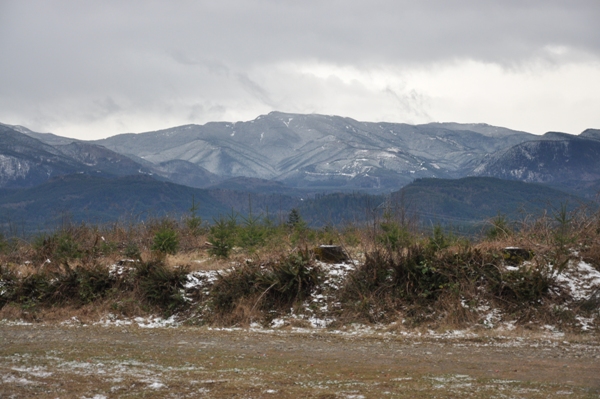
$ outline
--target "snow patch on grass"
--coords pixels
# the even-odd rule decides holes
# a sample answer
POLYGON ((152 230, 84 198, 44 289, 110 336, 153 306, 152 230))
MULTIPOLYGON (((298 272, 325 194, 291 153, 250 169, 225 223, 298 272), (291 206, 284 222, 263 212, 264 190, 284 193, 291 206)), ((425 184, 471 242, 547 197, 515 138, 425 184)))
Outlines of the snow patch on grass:
POLYGON ((46 369, 39 366, 38 366, 28 368, 22 367, 13 367, 12 370, 15 371, 26 373, 35 377, 42 378, 46 378, 52 375, 54 373, 46 371, 45 372, 46 369))
POLYGON ((568 268, 563 273, 556 275, 556 282, 566 290, 572 298, 575 301, 587 299, 597 290, 600 289, 600 272, 584 261, 580 261, 576 263, 572 262, 568 268))
POLYGON ((177 327, 179 324, 174 315, 166 319, 158 317, 146 317, 148 318, 136 317, 134 320, 140 328, 156 328, 177 327))
POLYGON ((93 324, 108 327, 117 326, 115 327, 136 325, 140 328, 161 328, 176 327, 180 325, 175 315, 173 315, 167 319, 159 317, 136 317, 132 319, 124 318, 120 318, 112 313, 93 324))
POLYGON ((34 385, 38 384, 38 382, 32 381, 25 378, 20 377, 16 377, 12 375, 3 376, 2 377, 2 383, 4 384, 8 384, 29 385, 34 385))
POLYGON ((33 323, 22 321, 24 320, 10 320, 2 319, 1 321, 0 319, 0 324, 8 326, 31 326, 34 324, 33 323))
POLYGON ((166 386, 166 385, 160 382, 153 382, 148 385, 148 388, 157 390, 158 389, 165 388, 166 386))

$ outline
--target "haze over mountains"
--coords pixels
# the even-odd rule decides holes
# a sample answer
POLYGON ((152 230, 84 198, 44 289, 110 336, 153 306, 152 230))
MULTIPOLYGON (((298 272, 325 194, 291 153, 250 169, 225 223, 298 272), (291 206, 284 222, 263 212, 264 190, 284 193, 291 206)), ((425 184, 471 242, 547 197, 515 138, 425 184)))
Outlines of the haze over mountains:
MULTIPOLYGON (((96 141, 79 141, 51 134, 33 132, 22 126, 0 125, 0 188, 21 188, 34 187, 65 175, 81 174, 107 179, 126 176, 150 176, 156 180, 197 188, 251 192, 262 195, 277 194, 298 197, 309 194, 359 191, 370 194, 395 192, 419 178, 455 179, 470 176, 482 176, 552 185, 570 193, 592 197, 600 187, 600 130, 589 129, 577 136, 552 132, 541 136, 483 124, 434 123, 421 125, 378 122, 362 122, 338 116, 292 114, 272 112, 247 122, 214 122, 203 125, 188 125, 139 134, 122 134, 96 141)), ((71 184, 92 184, 90 180, 66 179, 71 184)), ((223 209, 214 203, 210 209, 223 209)), ((466 190, 463 184, 455 190, 466 190)))

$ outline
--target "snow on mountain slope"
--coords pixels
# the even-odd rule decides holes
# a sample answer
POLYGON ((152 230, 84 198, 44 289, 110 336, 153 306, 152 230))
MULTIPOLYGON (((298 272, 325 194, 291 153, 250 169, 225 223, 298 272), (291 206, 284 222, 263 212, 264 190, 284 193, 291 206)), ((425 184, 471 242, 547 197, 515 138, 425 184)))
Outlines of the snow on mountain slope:
POLYGON ((555 135, 549 135, 548 139, 523 143, 492 155, 473 168, 473 174, 480 176, 491 176, 506 179, 519 180, 529 182, 560 182, 572 180, 583 181, 591 181, 600 179, 600 141, 592 139, 581 138, 581 136, 575 136, 564 139, 555 135))
POLYGON ((191 162, 218 176, 227 177, 241 176, 282 181, 292 186, 340 186, 378 189, 397 188, 419 177, 459 177, 469 162, 515 144, 534 139, 535 135, 484 125, 433 124, 415 126, 395 123, 367 123, 337 116, 291 114, 273 112, 247 122, 214 122, 203 125, 188 125, 147 133, 118 135, 95 142, 115 151, 133 155, 154 163, 178 160, 191 162), (475 127, 482 132, 468 130, 475 127))

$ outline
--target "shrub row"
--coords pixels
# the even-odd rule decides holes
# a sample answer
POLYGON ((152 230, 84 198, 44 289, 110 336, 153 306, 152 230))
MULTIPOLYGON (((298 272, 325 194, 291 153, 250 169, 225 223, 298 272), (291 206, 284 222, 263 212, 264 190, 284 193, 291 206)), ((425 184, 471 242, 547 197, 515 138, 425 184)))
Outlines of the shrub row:
POLYGON ((547 263, 532 262, 524 267, 505 269, 503 254, 499 251, 490 251, 484 252, 469 245, 462 245, 435 251, 430 245, 416 244, 393 252, 382 249, 376 249, 366 255, 366 261, 351 273, 340 294, 343 302, 360 317, 376 323, 402 309, 407 310, 409 314, 425 314, 435 310, 466 308, 468 303, 490 303, 513 312, 540 305, 544 299, 548 299, 554 279, 553 268, 547 263))
MULTIPOLYGON (((211 243, 209 252, 218 257, 229 257, 234 246, 239 246, 256 260, 240 263, 230 271, 220 275, 208 294, 199 299, 212 320, 230 323, 252 314, 267 319, 275 312, 286 311, 304 301, 322 281, 323 273, 306 250, 279 257, 272 251, 275 246, 285 253, 298 246, 309 247, 315 243, 335 240, 364 253, 364 261, 352 272, 339 292, 333 294, 344 310, 340 317, 378 322, 402 312, 405 316, 454 312, 457 321, 468 319, 472 308, 482 303, 499 306, 514 314, 527 316, 533 310, 549 307, 555 276, 565 268, 574 251, 593 266, 600 267, 600 215, 581 212, 567 214, 565 208, 550 216, 524 221, 519 225, 500 216, 492 221, 476 245, 437 224, 427 234, 412 221, 386 211, 381 219, 366 225, 336 229, 328 227, 317 230, 308 228, 297 212, 292 212, 286 223, 276 226, 268 218, 230 215, 207 227, 195 216, 182 222, 166 219, 128 226, 68 226, 51 234, 39 235, 29 243, 0 238, 0 306, 15 302, 25 308, 53 306, 79 306, 107 299, 116 303, 124 296, 141 304, 149 310, 157 309, 168 315, 197 305, 187 300, 184 288, 187 272, 185 268, 172 268, 165 265, 165 255, 183 251, 196 250, 207 241, 211 243), (536 256, 526 267, 506 268, 507 259, 500 249, 507 245, 521 245, 535 250, 536 256), (107 266, 124 256, 132 260, 132 269, 121 274, 109 272, 107 266), (25 260, 33 262, 28 273, 17 275, 10 264, 23 265, 25 260), (110 259, 101 266, 103 257, 110 259)), ((582 309, 597 308, 599 294, 582 305, 582 309)))
POLYGON ((249 300, 254 301, 253 308, 258 308, 266 310, 287 308, 296 302, 301 301, 308 297, 313 289, 318 286, 322 279, 322 272, 313 260, 307 251, 298 251, 278 260, 261 263, 247 262, 224 274, 220 274, 211 291, 211 300, 215 311, 222 314, 232 311, 237 306, 249 300))
POLYGON ((0 267, 0 308, 9 303, 17 303, 27 309, 43 308, 55 306, 72 306, 77 307, 107 298, 119 298, 129 294, 147 306, 148 310, 157 309, 169 314, 181 309, 186 305, 183 288, 187 278, 187 270, 183 268, 172 269, 157 261, 150 262, 138 262, 130 269, 123 269, 122 273, 111 273, 107 267, 96 265, 71 268, 67 265, 59 270, 41 270, 23 277, 19 277, 7 267, 0 267))

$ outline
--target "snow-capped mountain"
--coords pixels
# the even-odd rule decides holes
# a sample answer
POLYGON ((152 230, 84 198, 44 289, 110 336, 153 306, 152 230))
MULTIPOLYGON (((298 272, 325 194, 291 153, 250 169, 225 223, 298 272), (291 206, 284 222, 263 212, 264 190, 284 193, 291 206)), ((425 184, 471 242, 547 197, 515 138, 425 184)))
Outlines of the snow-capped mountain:
POLYGON ((184 185, 200 188, 215 186, 220 188, 253 186, 268 187, 278 192, 285 187, 311 190, 388 192, 397 190, 418 178, 458 178, 468 176, 488 176, 532 182, 593 181, 600 179, 600 130, 589 129, 578 136, 553 132, 543 136, 482 124, 434 123, 419 125, 378 122, 360 122, 353 119, 336 116, 295 114, 272 112, 247 122, 213 122, 202 125, 188 125, 139 134, 123 134, 91 142, 69 139, 51 134, 36 133, 22 126, 0 125, 0 187, 36 185, 53 176, 74 173, 101 173, 115 176, 145 174, 184 185))
POLYGON ((336 116, 292 114, 273 112, 247 122, 216 122, 203 125, 189 125, 140 134, 123 134, 94 142, 112 150, 157 164, 177 160, 190 162, 217 176, 224 178, 244 176, 279 181, 293 187, 309 187, 386 190, 397 189, 418 177, 458 177, 466 174, 466 166, 471 162, 493 152, 536 138, 533 134, 480 124, 436 123, 416 126, 396 123, 369 123, 336 116))

